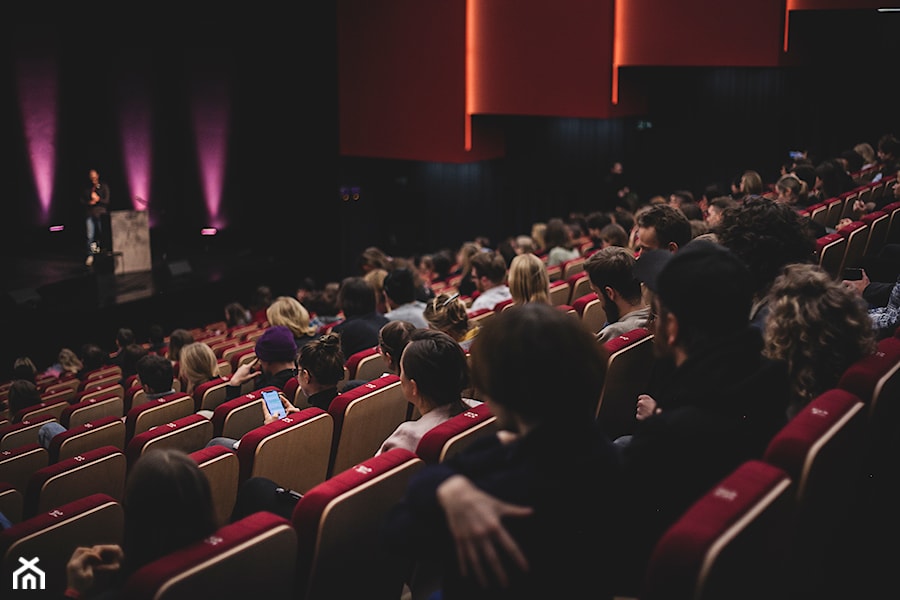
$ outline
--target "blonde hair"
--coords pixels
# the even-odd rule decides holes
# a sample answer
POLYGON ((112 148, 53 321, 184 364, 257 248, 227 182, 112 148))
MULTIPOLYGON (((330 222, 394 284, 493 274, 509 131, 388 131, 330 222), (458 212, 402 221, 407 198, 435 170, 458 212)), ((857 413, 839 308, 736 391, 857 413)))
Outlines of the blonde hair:
POLYGON ((220 375, 218 360, 213 350, 205 342, 196 342, 185 345, 181 350, 179 364, 179 377, 186 383, 185 392, 190 393, 199 385, 220 375))
POLYGON ((742 193, 757 195, 763 193, 764 189, 763 182, 761 176, 758 172, 752 170, 748 170, 743 173, 740 182, 740 189, 742 193))
POLYGON ((542 260, 532 253, 517 255, 511 262, 508 277, 508 283, 511 295, 515 304, 521 304, 535 302, 550 304, 549 295, 549 276, 545 265, 542 260))
POLYGON ((805 204, 808 198, 808 184, 792 173, 780 177, 776 183, 776 190, 782 190, 791 194, 794 200, 791 204, 798 202, 805 204))
POLYGON ((426 320, 433 329, 444 332, 458 342, 463 339, 469 330, 470 326, 466 306, 459 298, 458 294, 441 293, 426 303, 423 315, 426 320))
POLYGON ((875 163, 877 159, 875 151, 871 144, 863 142, 855 145, 852 149, 863 157, 864 163, 867 165, 875 163))
POLYGON ((309 314, 305 307, 295 298, 287 296, 278 296, 266 310, 266 317, 270 326, 286 326, 292 333, 295 338, 314 335, 316 329, 310 325, 310 319, 309 314))
POLYGON ((58 355, 58 361, 64 372, 71 373, 77 373, 83 368, 83 364, 74 351, 68 348, 62 348, 58 355))
POLYGON ((875 351, 876 343, 871 321, 865 306, 856 295, 815 264, 790 264, 775 280, 768 294, 769 313, 766 319, 764 355, 770 358, 784 360, 788 366, 794 398, 802 405, 834 386, 845 370, 858 359, 875 351))
POLYGON ((547 224, 543 222, 537 222, 532 225, 531 236, 533 243, 536 252, 543 252, 546 248, 545 235, 547 227, 547 224))

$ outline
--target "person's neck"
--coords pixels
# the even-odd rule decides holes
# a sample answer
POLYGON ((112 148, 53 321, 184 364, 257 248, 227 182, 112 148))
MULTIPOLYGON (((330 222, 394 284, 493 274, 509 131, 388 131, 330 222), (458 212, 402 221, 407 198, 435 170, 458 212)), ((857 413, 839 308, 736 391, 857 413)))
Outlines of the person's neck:
POLYGON ((620 320, 627 315, 636 311, 646 308, 647 307, 643 303, 633 304, 622 302, 618 304, 620 315, 620 320))

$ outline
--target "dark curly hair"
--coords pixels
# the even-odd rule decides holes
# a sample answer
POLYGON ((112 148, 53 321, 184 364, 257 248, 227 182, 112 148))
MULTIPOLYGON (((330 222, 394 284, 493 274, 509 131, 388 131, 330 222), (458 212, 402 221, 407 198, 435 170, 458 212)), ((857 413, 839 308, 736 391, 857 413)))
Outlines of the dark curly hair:
POLYGON ((733 251, 749 268, 756 299, 763 297, 775 279, 787 264, 813 262, 815 241, 802 217, 791 206, 761 197, 751 197, 741 204, 724 212, 721 226, 717 232, 719 243, 733 251))

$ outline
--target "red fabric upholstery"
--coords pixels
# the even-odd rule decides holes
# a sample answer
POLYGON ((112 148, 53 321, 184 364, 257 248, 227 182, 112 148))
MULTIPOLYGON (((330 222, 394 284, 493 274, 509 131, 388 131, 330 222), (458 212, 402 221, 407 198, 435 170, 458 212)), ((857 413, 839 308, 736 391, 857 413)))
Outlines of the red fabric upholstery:
POLYGON ((351 355, 346 361, 345 365, 348 371, 348 379, 356 379, 357 368, 361 360, 374 354, 378 354, 379 351, 377 346, 375 346, 370 348, 359 351, 351 355))
POLYGON ((504 309, 508 306, 513 304, 513 298, 509 298, 498 303, 494 306, 493 310, 498 313, 504 309))
POLYGON ((123 588, 121 597, 131 600, 148 600, 160 598, 287 598, 292 586, 289 573, 295 561, 296 535, 288 520, 268 512, 258 512, 236 522, 219 528, 210 536, 142 567, 130 577, 123 588))
POLYGON ((588 303, 598 298, 596 293, 592 292, 580 297, 574 300, 572 306, 580 316, 583 316, 584 309, 588 303))
POLYGON ((193 390, 192 395, 195 406, 195 410, 200 410, 204 393, 211 388, 228 382, 230 378, 224 377, 219 377, 199 385, 193 390))
POLYGON ((49 448, 50 458, 50 462, 56 462, 58 459, 60 448, 65 440, 84 434, 86 432, 91 432, 105 427, 116 426, 121 423, 121 419, 111 416, 95 420, 77 427, 72 428, 60 433, 53 437, 49 448))
POLYGON ((891 337, 879 341, 877 352, 862 358, 848 368, 839 380, 837 387, 850 392, 857 396, 866 404, 870 404, 875 396, 878 384, 881 379, 900 368, 900 337, 891 337))
MULTIPOLYGON (((68 459, 60 461, 38 470, 30 477, 25 496, 24 506, 26 518, 33 516, 37 513, 41 494, 45 485, 54 478, 76 469, 87 467, 94 463, 107 461, 112 457, 122 456, 122 451, 112 446, 103 446, 68 459)), ((96 489, 92 489, 91 493, 105 493, 120 502, 124 490, 125 474, 126 473, 124 460, 121 464, 120 477, 97 482, 96 489)))
MULTIPOLYGON (((316 552, 320 549, 323 519, 330 514, 329 509, 332 503, 355 490, 364 490, 393 470, 403 465, 421 460, 413 453, 401 448, 397 448, 362 462, 350 469, 341 472, 309 490, 301 497, 294 509, 292 516, 292 524, 298 535, 297 569, 298 581, 298 597, 305 597, 310 575, 310 570, 315 561, 316 552)), ((377 593, 372 597, 380 597, 377 593)), ((378 558, 373 555, 373 560, 378 558)))
POLYGON ((66 407, 62 412, 58 421, 68 429, 71 415, 76 411, 112 399, 118 398, 120 396, 115 392, 108 392, 90 399, 77 402, 66 407))
POLYGON ((214 432, 214 436, 221 436, 225 423, 226 418, 231 411, 246 404, 259 402, 262 397, 262 392, 266 390, 276 390, 279 388, 272 386, 268 386, 262 389, 253 391, 222 403, 214 410, 212 418, 214 432))
POLYGON ((212 439, 212 427, 207 418, 197 414, 193 414, 146 431, 136 435, 126 444, 126 454, 130 469, 141 455, 146 445, 161 437, 177 435, 185 430, 198 428, 208 423, 208 433, 200 437, 204 438, 202 443, 193 448, 180 447, 184 452, 189 453, 201 448, 212 439))
POLYGON ((605 343, 605 347, 610 355, 646 337, 651 334, 648 328, 638 328, 631 331, 611 339, 605 343))
MULTIPOLYGON (((68 401, 53 400, 49 400, 23 408, 15 416, 19 418, 43 409, 54 410, 58 409, 62 405, 68 405, 68 401)), ((33 416, 28 419, 33 422, 37 420, 39 416, 43 416, 43 413, 37 413, 38 416, 33 416)))
POLYGON ((9 434, 35 425, 53 421, 57 421, 56 417, 49 415, 41 415, 18 423, 10 423, 6 425, 0 426, 0 441, 2 441, 5 436, 9 434))
POLYGON ((486 403, 468 409, 461 413, 436 426, 423 435, 418 444, 415 454, 430 464, 439 462, 441 452, 447 442, 456 436, 479 425, 492 417, 489 407, 486 403))
MULTIPOLYGON (((254 429, 246 434, 241 438, 239 447, 237 451, 240 462, 240 481, 244 481, 251 476, 255 456, 261 443, 268 438, 277 433, 297 426, 306 421, 317 417, 326 412, 316 407, 309 407, 296 413, 292 413, 283 418, 254 429)), ((302 456, 297 458, 302 461, 302 456)))
POLYGON ((338 395, 331 401, 328 410, 334 420, 334 439, 336 443, 339 438, 347 406, 352 402, 367 394, 371 393, 399 381, 399 376, 391 374, 358 386, 338 395))
POLYGON ((763 584, 765 573, 762 563, 772 559, 777 565, 779 548, 775 540, 787 541, 785 528, 778 528, 786 522, 789 505, 783 498, 787 498, 791 480, 783 470, 761 461, 752 460, 743 464, 698 500, 666 531, 655 547, 649 562, 642 591, 638 596, 643 600, 713 597, 729 596, 704 596, 698 590, 719 566, 715 562, 725 554, 717 544, 724 541, 728 546, 737 545, 731 536, 737 536, 756 523, 765 527, 765 533, 749 541, 749 545, 727 556, 728 560, 737 570, 733 577, 716 577, 718 581, 726 580, 725 584, 743 590, 754 584, 763 584))
POLYGON ((180 392, 175 392, 154 400, 150 400, 130 409, 127 413, 125 422, 126 426, 126 439, 129 440, 134 437, 135 425, 138 416, 143 412, 165 403, 185 397, 186 395, 180 392))

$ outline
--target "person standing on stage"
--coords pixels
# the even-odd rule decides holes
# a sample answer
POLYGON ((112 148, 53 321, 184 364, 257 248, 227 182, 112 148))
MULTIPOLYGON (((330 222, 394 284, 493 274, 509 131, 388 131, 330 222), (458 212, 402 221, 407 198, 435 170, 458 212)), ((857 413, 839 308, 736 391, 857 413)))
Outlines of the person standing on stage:
POLYGON ((103 230, 102 224, 103 216, 107 211, 110 200, 110 190, 108 184, 100 180, 99 174, 96 169, 91 169, 89 173, 90 185, 82 192, 81 203, 86 207, 86 228, 87 256, 85 262, 86 266, 92 266, 94 255, 100 253, 100 241, 103 230))

